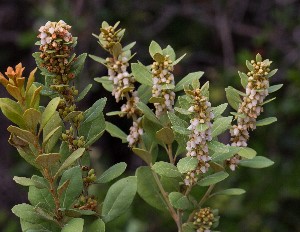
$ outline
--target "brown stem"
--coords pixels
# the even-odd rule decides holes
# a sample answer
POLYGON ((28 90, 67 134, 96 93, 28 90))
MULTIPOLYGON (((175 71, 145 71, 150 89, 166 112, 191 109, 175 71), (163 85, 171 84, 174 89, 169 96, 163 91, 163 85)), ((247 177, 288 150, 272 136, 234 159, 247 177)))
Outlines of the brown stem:
MULTIPOLYGON (((200 208, 205 202, 209 197, 215 185, 210 185, 206 192, 199 202, 198 204, 198 208, 200 208)), ((194 210, 190 215, 187 221, 187 222, 191 222, 193 218, 193 217, 197 210, 194 210)))
MULTIPOLYGON (((169 201, 168 196, 168 195, 164 189, 161 183, 157 174, 153 171, 152 170, 152 174, 161 193, 170 213, 178 228, 178 232, 182 232, 182 230, 181 217, 177 214, 175 210, 169 201)), ((150 164, 150 169, 152 166, 152 164, 150 164)))
POLYGON ((173 159, 173 155, 172 152, 173 154, 172 149, 172 144, 167 144, 167 152, 169 157, 170 163, 174 164, 175 162, 174 157, 173 159))

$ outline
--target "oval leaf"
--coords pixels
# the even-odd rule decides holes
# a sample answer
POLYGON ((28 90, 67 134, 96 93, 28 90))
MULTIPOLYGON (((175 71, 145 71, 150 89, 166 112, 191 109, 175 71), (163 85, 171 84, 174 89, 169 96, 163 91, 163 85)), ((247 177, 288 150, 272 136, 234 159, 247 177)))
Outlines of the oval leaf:
POLYGON ((95 182, 96 183, 105 183, 109 182, 118 177, 124 172, 127 166, 128 165, 124 162, 122 162, 117 164, 116 164, 111 167, 102 174, 95 182))

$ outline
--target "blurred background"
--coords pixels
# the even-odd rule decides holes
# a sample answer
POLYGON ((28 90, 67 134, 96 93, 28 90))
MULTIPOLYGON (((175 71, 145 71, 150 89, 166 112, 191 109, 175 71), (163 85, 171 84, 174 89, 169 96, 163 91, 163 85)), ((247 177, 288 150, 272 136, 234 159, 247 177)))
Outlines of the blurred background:
MULTIPOLYGON (((266 127, 258 128, 252 135, 250 146, 260 154, 268 157, 275 161, 275 166, 262 170, 241 168, 217 188, 238 187, 248 190, 245 195, 236 197, 219 197, 209 204, 220 209, 221 216, 219 230, 226 232, 267 232, 300 231, 300 123, 300 37, 300 1, 292 0, 226 0, 162 0, 158 1, 140 0, 64 0, 48 0, 44 1, 32 0, 0 0, 0 71, 5 73, 7 66, 14 66, 21 61, 26 68, 25 77, 36 66, 31 54, 39 49, 35 44, 38 28, 49 20, 54 21, 63 20, 72 26, 72 35, 78 37, 77 54, 85 52, 104 57, 108 55, 101 50, 91 33, 99 34, 100 23, 105 20, 111 24, 121 20, 121 27, 126 28, 123 44, 137 41, 133 51, 138 53, 132 60, 139 60, 148 65, 151 61, 148 54, 148 47, 152 39, 164 46, 170 44, 179 55, 187 53, 186 58, 175 68, 175 76, 179 79, 189 72, 203 70, 205 74, 201 81, 209 80, 211 88, 211 100, 214 105, 226 102, 224 88, 230 85, 240 89, 240 79, 236 71, 245 71, 245 59, 253 59, 258 52, 273 61, 273 68, 279 68, 278 74, 271 79, 271 84, 283 83, 284 87, 276 93, 277 99, 265 107, 264 117, 277 116, 279 122, 266 127)), ((19 232, 19 222, 10 210, 15 204, 27 201, 27 189, 18 186, 12 179, 14 175, 31 176, 34 170, 22 160, 7 142, 9 134, 6 129, 9 123, 0 113, 0 141, 1 151, 0 174, 1 178, 0 191, 0 232, 19 232)), ((131 210, 115 222, 108 225, 107 232, 152 232, 156 231, 171 232, 176 231, 174 224, 168 217, 146 205, 138 196, 131 210)), ((116 162, 125 161, 129 164, 127 174, 134 174, 135 169, 143 163, 132 154, 125 144, 121 144, 119 140, 105 134, 93 149, 92 157, 94 166, 99 173, 116 162)), ((95 100, 105 96, 109 98, 105 111, 118 110, 119 107, 101 85, 93 81, 94 77, 106 75, 104 67, 88 58, 85 67, 77 81, 80 91, 89 83, 93 83, 93 90, 79 106, 81 110, 87 109, 95 100)), ((127 132, 130 124, 125 118, 121 120, 116 117, 106 118, 120 127, 127 132)), ((98 197, 102 198, 108 186, 101 186, 98 197)), ((6 97, 5 89, 1 86, 0 97, 6 97)))

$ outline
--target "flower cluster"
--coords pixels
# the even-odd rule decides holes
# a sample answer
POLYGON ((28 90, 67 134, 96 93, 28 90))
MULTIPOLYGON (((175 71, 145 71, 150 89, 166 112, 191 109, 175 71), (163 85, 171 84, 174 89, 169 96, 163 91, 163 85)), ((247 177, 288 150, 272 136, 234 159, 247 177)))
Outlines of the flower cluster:
POLYGON ((101 42, 102 47, 108 51, 110 51, 112 50, 115 43, 120 42, 120 41, 122 37, 122 31, 124 30, 120 29, 116 30, 117 27, 119 23, 117 23, 113 26, 108 25, 103 25, 101 29, 100 30, 101 32, 99 36, 100 44, 101 42))
POLYGON ((134 85, 133 84, 135 81, 132 75, 128 73, 127 68, 129 66, 128 59, 126 56, 122 56, 122 54, 117 58, 111 57, 106 59, 106 63, 108 70, 108 74, 109 78, 113 83, 113 87, 112 94, 115 98, 117 103, 118 102, 123 98, 124 94, 126 91, 134 89, 134 85))
POLYGON ((207 173, 209 166, 209 162, 211 158, 208 153, 208 149, 207 142, 212 140, 211 131, 211 127, 212 125, 211 120, 214 116, 211 108, 211 104, 206 97, 202 95, 200 89, 195 89, 192 93, 192 95, 194 102, 192 106, 188 110, 193 113, 194 117, 190 121, 191 125, 187 128, 192 132, 189 136, 189 140, 187 143, 187 152, 186 156, 196 157, 199 161, 197 168, 193 171, 187 173, 184 181, 186 185, 193 185, 197 180, 197 175, 201 173, 207 173))
POLYGON ((173 111, 174 100, 175 98, 175 94, 172 90, 168 88, 168 85, 174 85, 174 76, 172 72, 174 68, 172 64, 172 62, 168 55, 167 55, 160 61, 154 61, 151 67, 151 71, 153 76, 152 82, 153 80, 152 95, 154 97, 164 98, 163 99, 163 103, 154 103, 154 105, 156 109, 156 114, 158 117, 167 111, 173 111))
POLYGON ((133 91, 135 92, 132 92, 131 97, 129 97, 126 103, 121 106, 121 111, 125 113, 126 116, 127 114, 127 118, 129 118, 137 116, 141 114, 141 112, 137 109, 136 105, 139 101, 140 100, 138 96, 137 95, 137 91, 133 91))
POLYGON ((134 121, 132 126, 130 128, 130 134, 127 136, 128 146, 131 147, 135 146, 139 141, 143 133, 143 128, 141 126, 141 119, 142 119, 141 117, 134 121))
MULTIPOLYGON (((247 147, 247 142, 249 138, 249 129, 253 130, 256 129, 256 122, 257 118, 263 111, 262 103, 268 94, 269 81, 267 76, 270 71, 270 66, 271 62, 268 60, 261 62, 260 61, 256 62, 252 59, 251 64, 254 70, 250 70, 247 74, 248 78, 248 82, 246 88, 246 94, 243 98, 242 102, 239 106, 237 113, 243 116, 237 118, 237 125, 233 125, 230 130, 231 138, 231 146, 243 147, 247 147)), ((236 155, 227 161, 231 170, 235 170, 236 167, 239 162, 240 158, 238 155, 236 155)))
POLYGON ((213 224, 218 220, 218 217, 215 217, 215 213, 208 207, 204 208, 202 208, 197 212, 196 212, 194 216, 194 220, 193 224, 197 227, 197 232, 211 232, 211 228, 215 227, 214 226, 213 224))

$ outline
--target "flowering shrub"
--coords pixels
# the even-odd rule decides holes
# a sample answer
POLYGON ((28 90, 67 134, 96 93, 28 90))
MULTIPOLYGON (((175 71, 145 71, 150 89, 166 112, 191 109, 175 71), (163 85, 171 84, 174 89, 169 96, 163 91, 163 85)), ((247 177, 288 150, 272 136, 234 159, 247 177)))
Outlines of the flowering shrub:
POLYGON ((256 127, 270 124, 276 121, 275 116, 258 120, 264 105, 274 99, 265 100, 268 94, 277 91, 282 85, 269 86, 269 79, 278 71, 270 69, 271 61, 265 60, 258 54, 255 61, 246 62, 249 73, 238 72, 244 92, 231 87, 226 88, 226 96, 229 104, 236 112, 231 112, 231 116, 223 116, 228 104, 212 106, 209 100, 209 81, 202 85, 199 80, 204 73, 200 71, 187 74, 176 84, 173 73, 174 67, 184 56, 177 58, 172 46, 162 48, 154 40, 150 43, 149 52, 154 61, 147 67, 141 63, 130 63, 134 56, 131 51, 135 43, 125 46, 121 43, 125 30, 118 28, 119 22, 111 27, 106 21, 102 23, 99 36, 94 34, 100 45, 109 55, 104 58, 88 55, 94 60, 107 68, 107 76, 94 78, 115 98, 116 102, 123 102, 119 110, 107 113, 107 116, 126 117, 133 122, 127 134, 115 125, 105 120, 102 112, 106 102, 105 98, 100 99, 85 111, 80 111, 76 105, 90 91, 91 83, 79 93, 76 87, 76 79, 82 70, 87 54, 75 55, 74 50, 78 39, 70 33, 71 26, 62 21, 57 22, 48 22, 40 28, 37 43, 40 51, 33 54, 38 68, 45 79, 44 83, 35 82, 36 69, 31 72, 27 81, 23 74, 24 69, 20 63, 14 69, 9 67, 5 73, 0 75, 0 82, 14 99, 0 98, 0 106, 3 113, 14 125, 7 127, 10 134, 9 143, 17 149, 21 157, 40 172, 40 176, 24 177, 13 177, 16 183, 29 187, 28 197, 30 204, 18 204, 11 211, 20 218, 22 231, 105 231, 105 225, 127 211, 137 192, 144 201, 151 206, 165 212, 169 212, 177 226, 179 232, 205 232, 214 231, 219 221, 218 210, 205 206, 207 200, 217 195, 239 195, 245 193, 244 189, 234 188, 213 192, 215 185, 228 177, 230 173, 240 167, 264 168, 274 164, 268 158, 257 155, 255 150, 247 146, 250 134, 256 127), (90 186, 96 184, 105 184, 119 177, 126 169, 126 163, 115 164, 98 177, 92 167, 89 156, 90 146, 100 138, 105 131, 127 143, 130 150, 144 161, 146 165, 138 168, 134 176, 125 177, 112 184, 102 202, 90 193, 90 186), (230 131, 231 139, 225 144, 218 140, 218 136, 227 131, 230 131), (48 96, 51 100, 46 107, 40 105, 40 95, 48 96), (154 111, 146 104, 153 105, 154 111))

